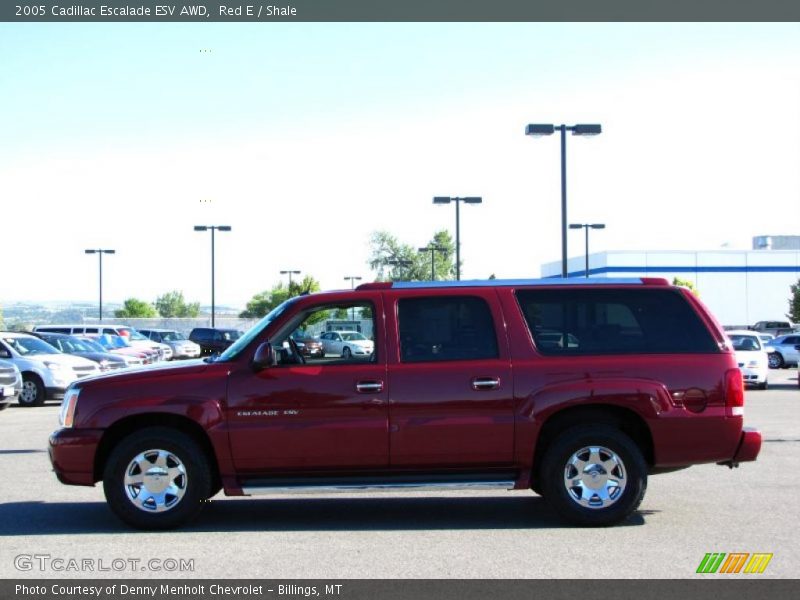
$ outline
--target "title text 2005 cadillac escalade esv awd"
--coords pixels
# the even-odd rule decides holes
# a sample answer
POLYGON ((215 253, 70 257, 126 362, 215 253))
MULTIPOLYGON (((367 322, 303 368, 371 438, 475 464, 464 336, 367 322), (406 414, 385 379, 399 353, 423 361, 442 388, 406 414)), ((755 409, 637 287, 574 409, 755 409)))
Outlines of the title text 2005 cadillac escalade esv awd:
POLYGON ((718 324, 694 295, 661 279, 547 280, 429 283, 372 283, 350 290, 298 296, 281 304, 217 358, 80 380, 69 388, 61 409, 61 428, 50 437, 50 458, 62 483, 91 486, 102 480, 107 501, 116 515, 134 527, 153 529, 177 527, 196 515, 206 500, 222 489, 229 495, 306 491, 348 491, 382 489, 531 489, 540 494, 567 520, 580 525, 609 525, 635 512, 644 497, 648 475, 706 462, 732 466, 757 459, 762 435, 743 428, 744 391, 735 356, 718 324), (305 357, 290 335, 298 329, 317 331, 342 308, 363 324, 362 334, 375 342, 366 354, 346 347, 320 358, 305 357))

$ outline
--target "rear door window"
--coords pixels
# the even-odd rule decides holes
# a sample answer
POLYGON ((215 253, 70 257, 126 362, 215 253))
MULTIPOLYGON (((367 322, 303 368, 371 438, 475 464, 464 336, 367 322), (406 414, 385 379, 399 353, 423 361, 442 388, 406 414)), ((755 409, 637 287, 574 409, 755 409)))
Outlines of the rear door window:
POLYGON ((516 295, 537 349, 543 354, 563 355, 660 353, 699 353, 720 351, 710 333, 692 308, 680 294, 672 290, 634 289, 563 289, 517 290, 516 295))
POLYGON ((492 359, 498 357, 497 338, 489 306, 482 298, 467 296, 442 296, 438 297, 405 298, 398 301, 398 313, 401 361, 406 363, 415 362, 492 359))

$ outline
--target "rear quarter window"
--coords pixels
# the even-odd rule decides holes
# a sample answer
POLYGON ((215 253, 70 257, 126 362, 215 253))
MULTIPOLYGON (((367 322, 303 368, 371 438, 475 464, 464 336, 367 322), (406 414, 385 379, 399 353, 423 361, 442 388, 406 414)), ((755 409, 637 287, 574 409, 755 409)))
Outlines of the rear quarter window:
POLYGON ((681 353, 711 353, 720 351, 715 341, 694 310, 676 289, 549 289, 545 290, 517 290, 516 296, 537 350, 543 354, 554 355, 681 353))

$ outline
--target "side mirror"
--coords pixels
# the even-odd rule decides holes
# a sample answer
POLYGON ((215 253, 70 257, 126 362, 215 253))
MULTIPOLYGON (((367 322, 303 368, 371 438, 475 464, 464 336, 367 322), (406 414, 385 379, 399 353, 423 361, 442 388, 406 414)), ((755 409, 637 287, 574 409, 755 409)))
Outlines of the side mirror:
POLYGON ((272 346, 269 342, 264 342, 258 346, 251 362, 251 364, 254 370, 259 371, 276 365, 277 362, 275 352, 272 346))

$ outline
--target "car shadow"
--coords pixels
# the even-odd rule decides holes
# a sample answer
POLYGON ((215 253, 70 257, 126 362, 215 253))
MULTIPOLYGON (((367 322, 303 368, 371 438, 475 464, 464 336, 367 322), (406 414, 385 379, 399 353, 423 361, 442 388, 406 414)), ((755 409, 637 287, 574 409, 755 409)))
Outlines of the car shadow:
MULTIPOLYGON (((211 500, 197 519, 181 530, 189 532, 262 532, 454 530, 509 529, 560 529, 573 527, 562 521, 541 497, 511 498, 482 497, 478 498, 448 497, 376 498, 230 499, 221 496, 211 500)), ((136 533, 115 518, 104 502, 69 503, 19 502, 0 504, 0 513, 5 517, 0 523, 0 536, 26 536, 86 533, 136 533)), ((644 517, 659 511, 638 511, 618 526, 639 526, 645 523, 644 517)))

